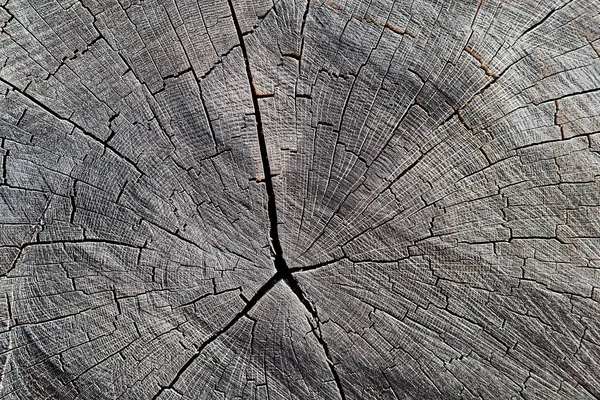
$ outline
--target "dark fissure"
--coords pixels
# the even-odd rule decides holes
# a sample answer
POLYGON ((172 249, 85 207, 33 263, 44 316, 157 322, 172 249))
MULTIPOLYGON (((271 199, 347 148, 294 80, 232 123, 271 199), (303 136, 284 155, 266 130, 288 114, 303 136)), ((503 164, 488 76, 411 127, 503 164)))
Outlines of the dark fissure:
MULTIPOLYGON (((268 201, 267 205, 270 228, 271 251, 276 272, 272 279, 260 289, 267 287, 256 301, 261 297, 281 279, 285 282, 314 320, 315 326, 309 321, 313 332, 324 352, 331 372, 336 384, 341 398, 345 400, 345 395, 328 347, 322 336, 319 317, 316 310, 306 297, 298 282, 294 277, 284 258, 283 251, 279 237, 276 200, 267 148, 258 100, 258 95, 253 80, 248 54, 241 29, 231 0, 228 1, 244 60, 254 108, 260 152, 268 201)), ((309 7, 303 17, 305 21, 309 7)))
POLYGON ((306 299, 298 283, 293 276, 283 256, 283 251, 279 237, 278 230, 278 222, 275 196, 272 177, 260 110, 258 102, 258 96, 253 81, 249 59, 242 32, 231 0, 228 0, 244 60, 254 108, 260 152, 268 201, 268 214, 270 225, 270 230, 269 234, 271 243, 271 251, 276 271, 277 280, 283 280, 291 289, 299 299, 306 307, 311 307, 307 310, 313 315, 314 311, 306 299))
POLYGON ((283 255, 283 251, 279 237, 278 228, 278 223, 275 194, 260 110, 258 102, 259 97, 254 86, 248 55, 241 29, 232 2, 228 1, 243 56, 255 114, 260 153, 264 176, 264 181, 267 193, 267 208, 270 226, 269 233, 271 252, 276 272, 264 285, 259 288, 252 298, 246 301, 246 305, 221 329, 213 334, 208 340, 199 345, 195 354, 190 357, 167 386, 163 386, 153 398, 157 399, 167 388, 174 390, 174 386, 184 373, 196 360, 207 346, 237 323, 242 318, 247 315, 254 306, 280 281, 284 281, 313 319, 308 318, 308 322, 315 337, 322 349, 338 391, 342 400, 346 399, 345 394, 328 346, 322 336, 321 323, 316 309, 305 295, 297 280, 293 277, 293 272, 299 272, 305 270, 301 268, 292 270, 288 266, 283 255))

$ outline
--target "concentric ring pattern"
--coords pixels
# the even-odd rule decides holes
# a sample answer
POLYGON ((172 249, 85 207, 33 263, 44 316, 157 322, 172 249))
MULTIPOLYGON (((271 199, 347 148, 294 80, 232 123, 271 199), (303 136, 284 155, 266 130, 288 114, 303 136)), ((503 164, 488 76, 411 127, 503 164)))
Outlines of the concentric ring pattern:
POLYGON ((600 395, 600 4, 599 0, 202 0, 0 0, 0 368, 0 398, 13 399, 532 399, 599 399, 600 395))

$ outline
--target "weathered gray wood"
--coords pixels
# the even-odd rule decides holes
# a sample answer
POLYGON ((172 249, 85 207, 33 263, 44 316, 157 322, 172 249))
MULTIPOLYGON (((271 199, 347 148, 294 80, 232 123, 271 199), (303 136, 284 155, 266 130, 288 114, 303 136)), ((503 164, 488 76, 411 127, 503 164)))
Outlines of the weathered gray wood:
POLYGON ((149 0, 0 0, 0 398, 13 399, 307 399, 452 398, 599 399, 600 393, 600 1, 594 0, 501 1, 497 0, 301 0, 149 0))

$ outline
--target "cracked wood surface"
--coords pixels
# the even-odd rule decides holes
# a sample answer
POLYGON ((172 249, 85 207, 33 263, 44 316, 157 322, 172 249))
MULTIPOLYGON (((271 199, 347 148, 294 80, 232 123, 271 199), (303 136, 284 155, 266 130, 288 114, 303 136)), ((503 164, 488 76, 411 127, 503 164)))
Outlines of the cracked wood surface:
POLYGON ((0 0, 0 398, 12 399, 501 399, 600 399, 600 4, 599 0, 247 0, 0 0))

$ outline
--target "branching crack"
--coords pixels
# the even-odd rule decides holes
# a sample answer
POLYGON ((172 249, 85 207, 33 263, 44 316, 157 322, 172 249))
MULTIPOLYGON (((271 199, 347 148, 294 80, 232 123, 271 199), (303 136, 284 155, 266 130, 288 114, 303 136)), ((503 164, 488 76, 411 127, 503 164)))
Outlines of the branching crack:
MULTIPOLYGON (((275 275, 271 278, 269 287, 263 286, 264 291, 263 296, 278 280, 283 280, 288 286, 315 321, 316 327, 309 322, 318 341, 324 352, 333 377, 335 381, 341 398, 345 400, 345 395, 328 347, 321 334, 320 321, 316 310, 308 300, 298 282, 294 277, 283 256, 283 251, 279 237, 275 194, 265 138, 258 99, 260 98, 253 81, 248 54, 241 29, 231 0, 228 1, 232 17, 237 33, 245 63, 255 114, 259 145, 268 200, 268 213, 270 225, 270 231, 271 251, 276 271, 275 275)), ((308 6, 304 17, 305 18, 308 11, 308 6)))
POLYGON ((272 178, 263 128, 261 115, 258 101, 259 95, 254 84, 250 67, 249 59, 242 32, 231 0, 228 1, 232 17, 237 33, 245 63, 246 70, 249 83, 256 121, 260 153, 262 162, 264 177, 264 182, 266 187, 268 200, 268 213, 270 224, 270 231, 271 251, 277 273, 290 285, 289 282, 294 280, 283 256, 283 252, 279 238, 276 204, 272 178))
MULTIPOLYGON (((280 281, 284 281, 307 311, 310 317, 308 322, 316 339, 322 348, 340 396, 342 400, 346 398, 328 346, 323 337, 321 330, 321 322, 315 308, 306 297, 298 282, 293 276, 293 272, 300 272, 304 270, 299 268, 290 269, 285 261, 278 231, 278 223, 275 194, 272 180, 273 176, 270 166, 259 103, 259 98, 266 97, 258 93, 254 83, 250 66, 249 58, 244 39, 245 35, 241 29, 232 1, 228 0, 229 7, 238 38, 239 44, 244 60, 255 116, 260 153, 263 169, 264 179, 256 178, 257 183, 264 181, 267 193, 267 208, 270 226, 269 233, 271 254, 274 263, 275 273, 248 301, 240 292, 240 297, 246 302, 245 306, 225 325, 197 347, 195 352, 181 367, 169 383, 161 388, 152 399, 157 399, 167 390, 175 391, 175 386, 185 372, 200 356, 205 348, 226 332, 244 317, 251 319, 248 314, 255 305, 280 281)), ((308 11, 308 5, 304 17, 305 22, 308 11)), ((236 44, 230 51, 238 46, 236 44)), ((186 70, 176 75, 187 72, 186 70)), ((242 288, 234 288, 238 290, 242 288)))
POLYGON ((153 400, 158 399, 163 392, 168 389, 174 390, 173 387, 180 379, 183 374, 194 362, 201 354, 206 347, 220 336, 225 333, 252 309, 257 303, 281 278, 280 274, 276 273, 263 285, 237 314, 222 328, 213 334, 204 342, 198 347, 196 353, 194 353, 180 369, 175 376, 167 386, 161 388, 156 395, 152 398, 153 400))
POLYGON ((128 157, 112 146, 107 143, 107 140, 101 140, 100 138, 88 131, 80 124, 70 118, 64 117, 47 105, 38 100, 26 92, 26 89, 21 90, 10 82, 0 77, 0 82, 8 86, 12 90, 19 94, 26 99, 58 120, 67 122, 82 132, 82 134, 99 144, 105 149, 109 150, 122 160, 131 166, 141 177, 145 173, 138 167, 136 162, 128 157))

